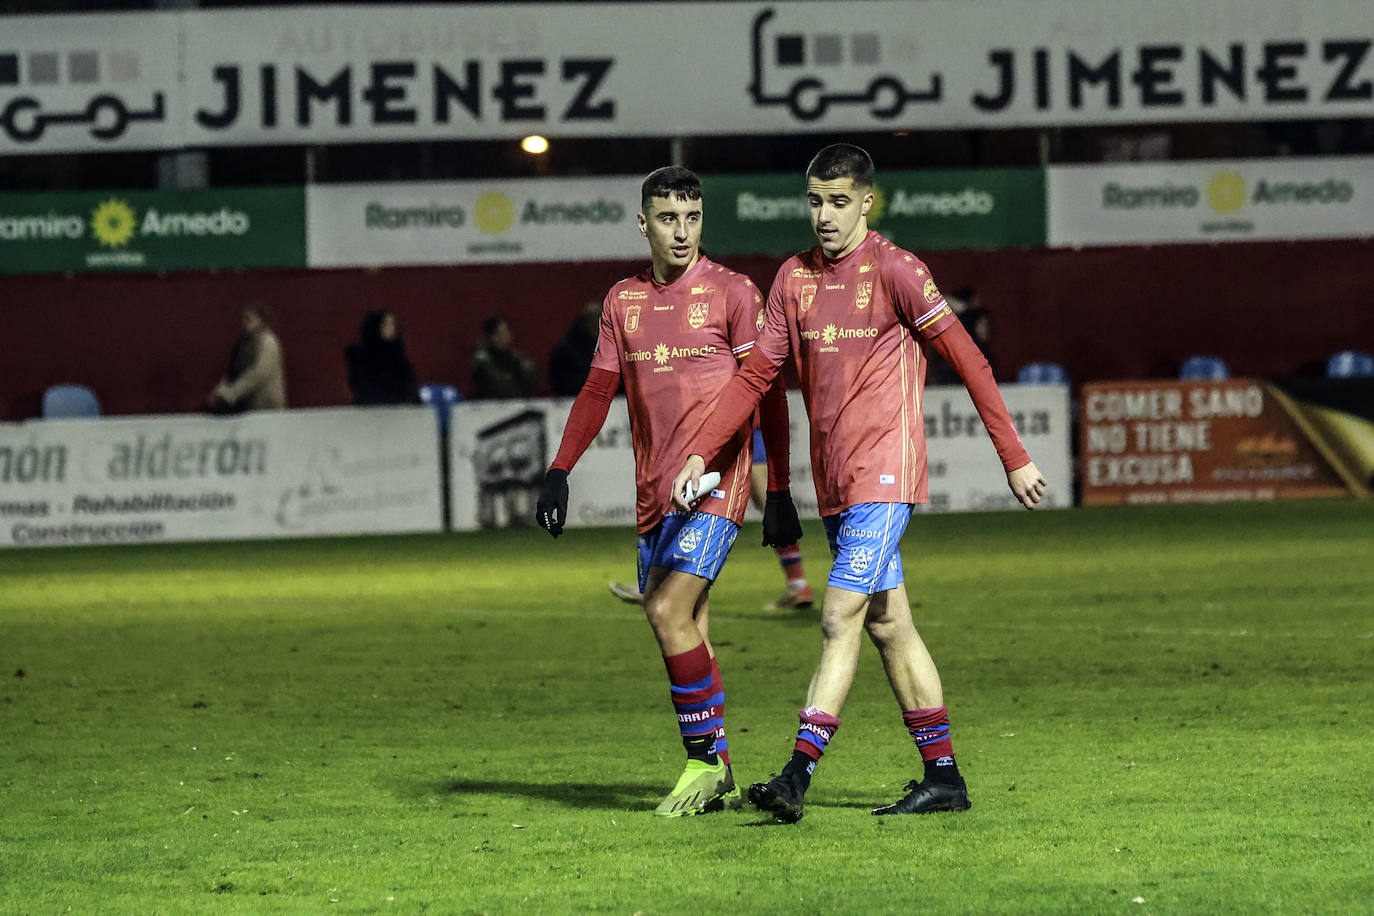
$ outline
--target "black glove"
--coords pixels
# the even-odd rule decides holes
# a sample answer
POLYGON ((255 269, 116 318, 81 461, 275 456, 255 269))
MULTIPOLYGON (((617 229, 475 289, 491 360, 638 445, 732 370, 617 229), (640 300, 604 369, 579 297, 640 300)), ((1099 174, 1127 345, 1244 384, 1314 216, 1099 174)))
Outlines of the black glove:
POLYGON ((786 547, 796 543, 803 535, 802 529, 795 506, 790 495, 790 490, 767 491, 763 520, 763 546, 786 547))
POLYGON ((566 471, 558 469, 550 469, 546 475, 536 508, 536 522, 556 539, 562 532, 566 518, 569 494, 566 471))

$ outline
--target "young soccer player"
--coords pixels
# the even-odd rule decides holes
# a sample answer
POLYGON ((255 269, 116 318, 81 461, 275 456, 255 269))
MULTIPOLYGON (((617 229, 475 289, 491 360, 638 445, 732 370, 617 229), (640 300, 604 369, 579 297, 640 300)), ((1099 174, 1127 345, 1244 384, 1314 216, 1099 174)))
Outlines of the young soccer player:
MULTIPOLYGON (((604 300, 598 341, 587 380, 573 405, 558 453, 546 475, 535 520, 555 537, 561 534, 567 511, 569 472, 600 430, 623 376, 630 417, 636 468, 639 583, 645 612, 663 656, 687 763, 676 785, 657 808, 656 815, 681 816, 739 806, 742 801, 733 780, 724 727, 724 691, 720 670, 709 640, 708 588, 718 575, 737 534, 750 493, 749 416, 721 438, 720 460, 711 466, 722 474, 718 487, 675 512, 666 489, 682 455, 754 342, 762 320, 763 298, 750 279, 713 262, 699 251, 702 226, 702 198, 699 178, 684 167, 664 167, 650 174, 643 182, 638 227, 649 243, 651 265, 644 272, 613 285, 604 300)), ((781 388, 765 399, 760 411, 768 443, 778 454, 786 456, 787 412, 781 388)))
MULTIPOLYGON (((966 785, 956 765, 940 676, 912 620, 898 545, 915 505, 929 500, 921 395, 929 350, 933 348, 959 371, 1001 459, 1013 494, 1029 510, 1039 502, 1047 483, 1025 451, 983 355, 953 313, 921 260, 867 228, 867 215, 874 202, 874 168, 866 151, 845 143, 822 148, 806 169, 811 225, 820 244, 782 264, 768 297, 765 324, 753 352, 721 397, 718 408, 693 443, 687 462, 671 485, 673 493, 697 479, 728 433, 751 410, 789 353, 795 360, 811 424, 811 456, 820 511, 835 559, 822 608, 822 650, 803 709, 791 759, 776 778, 750 786, 749 800, 784 823, 799 820, 813 771, 840 724, 840 714, 853 680, 865 629, 879 650, 903 723, 924 759, 924 778, 907 784, 908 795, 872 813, 899 814, 962 810, 970 806, 966 785)), ((770 468, 785 475, 788 462, 775 459, 770 468)))

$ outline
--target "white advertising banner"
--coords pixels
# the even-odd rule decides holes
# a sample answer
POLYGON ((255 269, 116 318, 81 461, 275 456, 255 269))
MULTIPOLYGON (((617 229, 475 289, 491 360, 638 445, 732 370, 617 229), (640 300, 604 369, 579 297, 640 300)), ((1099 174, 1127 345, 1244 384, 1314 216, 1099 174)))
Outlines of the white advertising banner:
POLYGON ((1050 167, 1047 171, 1047 241, 1054 246, 1353 237, 1374 236, 1374 157, 1274 159, 1270 160, 1223 160, 1188 163, 1050 167))
MULTIPOLYGON (((930 501, 923 511, 1024 510, 1007 486, 1006 473, 968 393, 963 386, 944 386, 926 389, 923 403, 928 451, 930 501)), ((1073 506, 1073 466, 1071 454, 1071 416, 1069 390, 1064 386, 1007 384, 1001 386, 1002 395, 1028 453, 1050 484, 1038 508, 1067 508, 1073 506)))
POLYGON ((583 179, 531 179, 362 185, 316 185, 306 188, 307 264, 312 267, 404 265, 637 258, 643 255, 643 238, 636 229, 641 176, 619 178, 583 179))
POLYGON ((430 407, 350 408, 248 413, 231 417, 175 416, 0 423, 0 547, 26 547, 432 531, 442 529, 442 503, 436 417, 430 407))
MULTIPOLYGON (((520 401, 464 402, 454 407, 450 423, 450 507, 452 527, 457 530, 535 526, 535 508, 546 469, 555 456, 572 403, 571 399, 533 399, 520 401)), ((931 501, 924 511, 1021 510, 1007 487, 1005 472, 965 389, 956 386, 926 389, 925 402, 931 501)), ((570 494, 567 527, 635 525, 634 457, 624 396, 615 398, 602 430, 569 476, 570 494)), ((1069 389, 1057 386, 1007 385, 1001 389, 1026 447, 1051 484, 1042 507, 1059 508, 1072 506, 1069 389)), ((816 518, 817 504, 809 459, 809 430, 800 391, 788 391, 791 426, 791 491, 801 517, 816 518)), ((745 520, 756 520, 760 514, 751 506, 745 520)))
POLYGON ((1011 127, 1080 124, 1369 117, 1374 27, 1367 0, 1217 0, 1213 3, 989 0, 851 0, 838 23, 833 2, 793 2, 326 5, 91 16, 5 17, 0 49, 0 153, 66 150, 517 138, 535 132, 558 136, 647 136, 1011 127), (66 58, 78 54, 131 55, 141 63, 138 92, 110 91, 83 63, 55 81, 43 54, 66 58), (147 119, 135 130, 106 102, 94 118, 89 107, 110 96, 147 119), (689 53, 676 53, 676 36, 700 36, 689 53))

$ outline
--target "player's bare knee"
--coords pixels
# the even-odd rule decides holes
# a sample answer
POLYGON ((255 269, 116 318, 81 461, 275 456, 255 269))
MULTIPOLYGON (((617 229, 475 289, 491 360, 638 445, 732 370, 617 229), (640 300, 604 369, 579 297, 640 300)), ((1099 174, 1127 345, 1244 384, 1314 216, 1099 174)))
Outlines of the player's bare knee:
MULTIPOLYGON (((659 591, 646 596, 643 606, 643 611, 648 622, 656 631, 666 625, 676 617, 684 613, 684 609, 676 605, 659 591)), ((690 615, 690 607, 685 611, 690 615)))
POLYGON ((912 638, 915 634, 914 624, 909 616, 881 614, 876 616, 872 616, 865 621, 865 628, 872 642, 879 648, 912 638))

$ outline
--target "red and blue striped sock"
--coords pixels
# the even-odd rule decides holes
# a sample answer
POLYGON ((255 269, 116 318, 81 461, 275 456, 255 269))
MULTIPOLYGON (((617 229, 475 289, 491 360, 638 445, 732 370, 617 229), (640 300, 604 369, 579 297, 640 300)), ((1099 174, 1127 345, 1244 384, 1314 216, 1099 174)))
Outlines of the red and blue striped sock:
POLYGON ((713 657, 711 661, 713 684, 713 696, 718 712, 718 716, 715 720, 715 728, 716 750, 721 762, 730 765, 730 759, 724 723, 725 696, 722 678, 717 660, 713 657))
POLYGON ((677 717, 680 733, 689 758, 698 759, 712 765, 718 763, 716 731, 720 723, 720 710, 717 704, 724 697, 718 697, 716 691, 718 683, 713 673, 713 660, 704 642, 687 652, 663 657, 670 681, 670 693, 677 717))
POLYGON ((920 752, 924 763, 925 779, 938 782, 958 783, 962 781, 954 757, 950 735, 950 724, 947 708, 942 706, 909 710, 902 712, 903 721, 920 752))
POLYGON ((841 723, 837 717, 831 716, 814 707, 806 707, 799 712, 799 726, 792 756, 784 771, 802 792, 807 789, 816 764, 824 753, 841 723))

